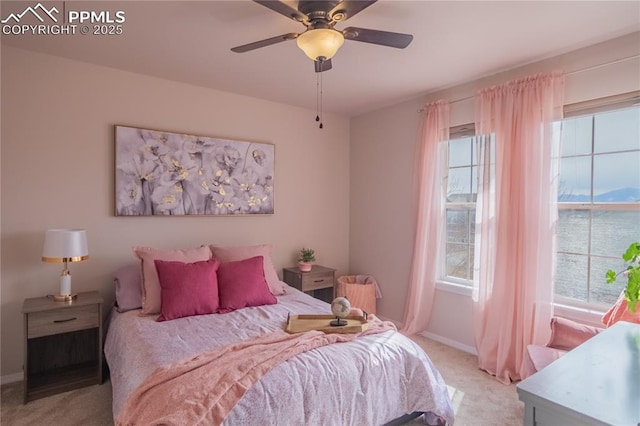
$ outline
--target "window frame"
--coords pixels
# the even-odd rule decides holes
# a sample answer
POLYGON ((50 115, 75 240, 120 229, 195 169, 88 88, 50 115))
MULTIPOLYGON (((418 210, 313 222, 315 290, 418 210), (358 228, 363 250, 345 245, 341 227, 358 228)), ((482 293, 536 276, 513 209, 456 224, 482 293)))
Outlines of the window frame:
MULTIPOLYGON (((476 137, 474 123, 469 123, 449 128, 449 139, 444 143, 446 147, 443 157, 443 172, 441 189, 442 209, 442 234, 440 252, 442 253, 439 260, 438 279, 436 282, 436 288, 442 289, 451 292, 471 296, 473 285, 473 266, 470 266, 471 279, 466 279, 447 275, 447 210, 453 210, 466 211, 475 210, 476 206, 476 202, 461 201, 457 202, 448 202, 447 195, 449 179, 449 142, 453 140, 476 137)), ((478 166, 473 164, 473 158, 468 167, 472 168, 478 166)), ((468 246, 472 246, 471 241, 468 246)), ((475 143, 474 139, 471 143, 475 143)))
MULTIPOLYGON (((441 240, 439 268, 436 283, 436 289, 456 294, 472 297, 473 289, 473 279, 467 280, 446 276, 446 248, 447 238, 446 229, 447 194, 449 170, 448 145, 444 158, 442 183, 441 187, 442 211, 443 222, 442 227, 443 236, 441 240)), ((577 116, 592 115, 597 113, 616 110, 640 105, 640 90, 628 93, 564 105, 563 120, 577 116)), ((555 314, 589 324, 600 325, 600 320, 606 309, 603 305, 584 302, 578 300, 556 295, 554 282, 553 302, 555 314)), ((582 210, 588 208, 592 211, 604 210, 611 211, 635 211, 640 209, 640 203, 609 203, 557 202, 558 214, 563 210, 582 210)), ((450 127, 449 137, 446 144, 451 140, 471 136, 476 137, 475 127, 473 123, 450 127)), ((592 163, 591 178, 593 180, 593 160, 592 163)), ((591 153, 586 155, 594 156, 593 147, 591 153)), ((467 203, 475 207, 476 203, 467 203)), ((556 251, 556 260, 559 251, 556 251)), ((590 275, 590 269, 586 272, 590 275)))
MULTIPOLYGON (((559 254, 566 254, 586 257, 587 298, 590 299, 592 286, 591 265, 592 258, 613 259, 619 259, 620 253, 609 256, 597 254, 592 254, 592 238, 593 212, 603 211, 610 212, 635 212, 640 211, 640 201, 632 202, 593 202, 595 158, 600 155, 622 154, 639 152, 640 148, 601 152, 596 152, 595 145, 595 115, 604 113, 623 110, 629 108, 640 108, 640 91, 565 105, 562 123, 567 119, 582 117, 592 117, 591 140, 590 153, 585 153, 560 157, 560 161, 564 158, 577 158, 590 157, 590 192, 591 202, 579 202, 557 201, 558 215, 563 211, 576 211, 589 212, 588 237, 588 246, 585 253, 578 253, 556 250, 556 261, 559 254)), ((607 308, 606 304, 593 301, 584 301, 557 294, 556 289, 556 283, 554 282, 553 302, 555 306, 572 317, 576 316, 593 320, 593 315, 601 315, 607 308)))

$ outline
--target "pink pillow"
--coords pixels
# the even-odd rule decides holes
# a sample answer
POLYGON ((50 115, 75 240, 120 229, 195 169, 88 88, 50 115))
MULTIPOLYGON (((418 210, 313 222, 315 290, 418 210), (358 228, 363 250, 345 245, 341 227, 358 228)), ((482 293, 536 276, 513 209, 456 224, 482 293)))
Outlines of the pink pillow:
POLYGON ((264 261, 261 255, 251 258, 238 261, 226 262, 220 264, 218 271, 218 290, 220 302, 220 307, 219 312, 224 313, 247 307, 276 304, 277 301, 275 297, 270 291, 264 276, 263 263, 264 261))
POLYGON ((551 320, 551 327, 552 333, 550 341, 547 346, 553 348, 568 351, 573 349, 595 335, 599 333, 602 329, 578 323, 571 320, 559 317, 553 317, 551 320))
POLYGON ((216 260, 212 260, 189 263, 170 261, 155 260, 161 291, 161 314, 156 321, 165 321, 190 316, 216 313, 219 306, 217 272, 220 263, 216 260))
POLYGON ((262 245, 230 247, 211 246, 212 255, 221 262, 228 262, 242 260, 258 256, 263 256, 263 261, 264 275, 271 293, 275 295, 281 295, 285 293, 284 289, 279 279, 271 258, 272 246, 267 244, 262 245))
POLYGON ((602 323, 608 328, 618 321, 625 321, 635 323, 640 323, 640 305, 639 303, 635 313, 628 310, 628 303, 625 299, 623 290, 615 304, 606 312, 602 319, 602 323))
POLYGON ((203 261, 211 259, 211 250, 207 245, 202 247, 190 249, 158 249, 147 247, 134 247, 133 251, 142 261, 143 294, 142 305, 142 314, 147 315, 160 313, 161 298, 160 294, 161 290, 157 272, 154 261, 157 260, 174 261, 178 261, 187 263, 192 262, 203 261))
POLYGON ((117 312, 124 312, 136 309, 140 309, 142 305, 142 281, 140 263, 124 266, 114 273, 113 279, 115 288, 116 308, 117 312))

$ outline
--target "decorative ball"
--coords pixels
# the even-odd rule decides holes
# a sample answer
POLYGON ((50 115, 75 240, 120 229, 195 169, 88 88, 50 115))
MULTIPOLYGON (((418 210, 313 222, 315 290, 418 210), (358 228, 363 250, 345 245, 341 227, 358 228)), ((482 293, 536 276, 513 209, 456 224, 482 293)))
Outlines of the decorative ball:
POLYGON ((340 318, 344 318, 348 316, 350 312, 351 308, 350 302, 347 298, 343 297, 337 297, 332 301, 331 306, 331 310, 334 315, 340 318))

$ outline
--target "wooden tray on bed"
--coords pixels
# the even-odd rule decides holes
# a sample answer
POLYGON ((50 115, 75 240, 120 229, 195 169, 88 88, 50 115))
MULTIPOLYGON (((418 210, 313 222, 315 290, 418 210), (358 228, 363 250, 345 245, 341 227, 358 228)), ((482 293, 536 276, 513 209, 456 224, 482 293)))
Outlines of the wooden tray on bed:
POLYGON ((334 327, 329 323, 337 318, 333 315, 301 314, 303 315, 288 315, 285 331, 291 334, 315 330, 323 331, 325 333, 339 333, 343 334, 352 333, 358 333, 367 329, 368 325, 366 316, 355 315, 351 315, 345 318, 347 325, 334 327))

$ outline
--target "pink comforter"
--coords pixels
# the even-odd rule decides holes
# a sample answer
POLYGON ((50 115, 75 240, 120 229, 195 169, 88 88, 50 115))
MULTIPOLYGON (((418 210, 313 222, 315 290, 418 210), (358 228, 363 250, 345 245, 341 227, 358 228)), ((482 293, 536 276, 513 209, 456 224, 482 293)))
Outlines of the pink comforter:
MULTIPOLYGON (((405 414, 416 411, 430 412, 448 422, 453 423, 453 412, 445 383, 423 350, 414 342, 393 329, 379 333, 363 336, 346 343, 325 345, 299 354, 276 365, 249 388, 226 416, 223 425, 295 426, 300 425, 381 425, 405 414)), ((329 305, 285 285, 288 294, 277 297, 279 304, 243 309, 227 314, 203 315, 156 323, 153 317, 141 317, 138 310, 121 313, 112 311, 105 344, 105 356, 109 366, 113 395, 113 418, 119 420, 134 397, 137 389, 158 370, 243 341, 248 341, 283 329, 288 314, 330 314, 329 305)))
POLYGON ((332 343, 348 342, 359 336, 380 333, 387 330, 395 330, 395 326, 389 322, 383 322, 372 316, 369 328, 360 334, 327 334, 317 331, 291 335, 279 330, 263 336, 233 344, 157 370, 140 386, 128 400, 117 422, 118 425, 162 424, 167 425, 220 425, 245 392, 275 366, 298 354, 332 343))

